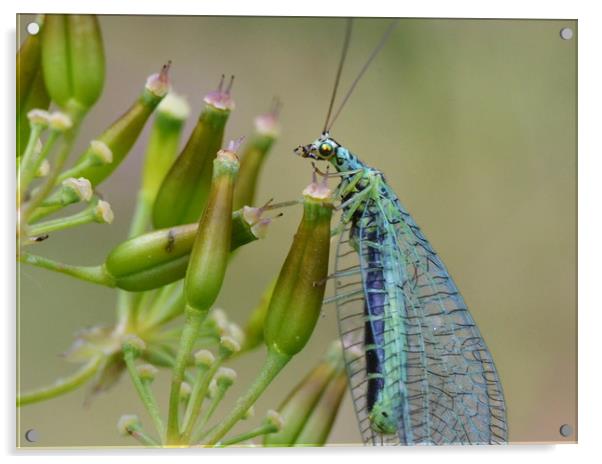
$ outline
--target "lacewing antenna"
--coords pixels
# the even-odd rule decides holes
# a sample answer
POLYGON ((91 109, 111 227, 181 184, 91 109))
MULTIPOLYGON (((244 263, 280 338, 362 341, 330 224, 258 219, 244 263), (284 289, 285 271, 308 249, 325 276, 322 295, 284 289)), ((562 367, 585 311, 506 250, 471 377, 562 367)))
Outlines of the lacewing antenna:
MULTIPOLYGON (((374 59, 383 47, 398 24, 399 20, 395 19, 389 26, 383 35, 379 43, 374 49, 351 85, 342 102, 339 106, 337 110, 329 124, 327 118, 327 123, 324 132, 329 132, 334 123, 353 92, 358 83, 374 59)), ((334 102, 334 92, 331 102, 331 108, 329 111, 329 118, 332 107, 332 103, 334 102)), ((339 73, 335 84, 335 92, 338 85, 339 73)), ((339 74, 342 66, 340 65, 339 74)))
POLYGON ((334 86, 325 122, 323 132, 326 132, 328 127, 330 127, 329 122, 336 96, 344 64, 349 46, 351 36, 352 28, 352 18, 348 18, 346 25, 345 36, 342 51, 335 80, 334 86))

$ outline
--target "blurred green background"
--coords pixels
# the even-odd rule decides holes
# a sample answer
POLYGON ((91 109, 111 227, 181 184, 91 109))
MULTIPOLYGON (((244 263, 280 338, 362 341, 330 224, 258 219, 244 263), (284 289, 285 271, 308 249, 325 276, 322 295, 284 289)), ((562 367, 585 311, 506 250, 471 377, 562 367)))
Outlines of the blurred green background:
MULTIPOLYGON (((562 40, 558 32, 564 27, 577 28, 577 21, 404 19, 365 76, 331 133, 369 164, 380 168, 450 269, 493 354, 506 394, 511 442, 555 442, 576 440, 577 412, 576 305, 576 39, 562 40), (558 433, 561 424, 571 424, 576 434, 565 439, 558 433)), ((321 132, 344 31, 343 19, 104 16, 100 18, 106 48, 107 78, 103 96, 86 120, 78 144, 78 153, 137 97, 146 77, 171 58, 174 90, 189 97, 193 111, 185 133, 186 138, 200 110, 203 95, 216 87, 221 73, 237 75, 233 93, 237 106, 226 131, 228 139, 251 133, 253 116, 267 110, 275 94, 283 101, 282 134, 264 169, 258 202, 274 197, 278 202, 295 198, 310 179, 309 163, 292 155, 293 147, 310 142, 321 132)), ((45 384, 77 368, 58 356, 70 346, 74 332, 83 327, 114 322, 114 291, 25 266, 20 269, 19 360, 21 386, 25 390, 45 384)), ((132 446, 133 440, 118 436, 115 423, 122 413, 136 413, 149 423, 127 377, 117 387, 84 406, 86 389, 19 410, 18 434, 35 427, 40 439, 35 447, 132 446)), ((75 264, 99 264, 113 246, 125 238, 134 202, 148 127, 128 158, 101 190, 114 207, 116 218, 112 226, 90 225, 57 234, 38 246, 38 253, 75 264)), ((241 324, 283 261, 300 216, 300 209, 291 209, 271 227, 268 238, 243 249, 232 262, 218 304, 241 324)), ((258 403, 256 423, 268 408, 275 408, 337 335, 335 308, 327 307, 307 348, 291 363, 258 403)), ((345 91, 390 21, 382 19, 358 19, 341 85, 345 91)), ((360 442, 351 401, 346 397, 329 442, 353 445, 360 442)), ((228 397, 230 401, 251 381, 264 357, 261 350, 232 364, 240 378, 228 397)), ((162 407, 166 409, 169 375, 165 371, 154 385, 162 407)), ((19 43, 33 16, 18 16, 19 43)))

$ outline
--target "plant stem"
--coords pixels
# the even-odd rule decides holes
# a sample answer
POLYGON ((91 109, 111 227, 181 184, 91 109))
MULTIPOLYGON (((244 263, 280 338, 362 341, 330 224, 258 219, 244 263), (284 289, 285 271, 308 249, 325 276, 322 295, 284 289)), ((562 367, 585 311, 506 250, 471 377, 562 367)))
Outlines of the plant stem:
POLYGON ((37 157, 34 162, 33 169, 33 175, 36 175, 43 161, 43 160, 47 158, 59 137, 61 135, 60 132, 55 131, 51 131, 48 137, 43 146, 41 151, 37 157))
POLYGON ((213 446, 230 431, 233 426, 241 419, 282 369, 290 360, 292 356, 279 353, 273 350, 269 350, 265 363, 261 371, 245 394, 238 399, 235 406, 228 416, 216 427, 206 440, 205 446, 213 446))
POLYGON ((190 398, 187 407, 184 417, 182 429, 182 441, 186 443, 189 442, 195 425, 202 409, 202 404, 206 396, 210 382, 222 363, 223 358, 219 356, 207 371, 200 370, 194 383, 193 390, 190 398))
POLYGON ((211 399, 211 402, 208 408, 199 420, 196 433, 191 435, 190 443, 194 443, 200 441, 204 434, 203 429, 212 416, 215 410, 225 395, 226 391, 225 389, 218 389, 215 397, 211 399))
POLYGON ((184 282, 181 280, 160 289, 162 290, 146 317, 144 323, 144 327, 152 327, 166 324, 167 322, 181 314, 185 303, 184 291, 183 286, 184 282))
POLYGON ((81 117, 73 118, 73 127, 64 133, 62 145, 51 167, 51 170, 44 183, 31 195, 33 195, 29 202, 22 208, 21 215, 21 224, 27 224, 31 215, 35 210, 45 199, 54 187, 57 178, 72 149, 79 127, 81 121, 81 117))
POLYGON ((137 391, 139 396, 152 419, 156 429, 162 440, 165 435, 165 429, 157 403, 151 390, 148 381, 143 381, 139 375, 135 363, 135 354, 132 350, 126 349, 124 353, 124 359, 132 381, 137 391))
POLYGON ((22 201, 25 193, 32 179, 35 177, 34 163, 34 155, 36 148, 37 142, 43 130, 42 125, 34 124, 31 129, 27 145, 20 162, 19 167, 18 186, 17 184, 19 205, 22 201))
MULTIPOLYGON (((123 330, 138 323, 135 316, 141 299, 141 297, 135 297, 132 293, 119 289, 117 293, 117 313, 118 327, 123 330)), ((128 237, 129 238, 142 234, 146 229, 152 209, 148 202, 142 190, 140 190, 138 196, 134 214, 130 226, 128 237)))
POLYGON ((129 434, 136 439, 142 444, 146 446, 156 447, 160 447, 161 445, 143 431, 138 429, 139 430, 129 430, 129 434))
POLYGON ((32 225, 27 229, 28 235, 33 237, 43 235, 47 233, 83 225, 95 221, 94 208, 89 207, 73 215, 43 222, 32 225))
POLYGON ((180 396, 180 389, 185 375, 185 371, 188 364, 189 358, 197 338, 199 330, 208 311, 201 311, 187 306, 185 312, 186 318, 173 371, 170 396, 167 433, 167 444, 180 444, 179 414, 180 396))
POLYGON ((65 274, 83 280, 93 283, 110 287, 115 287, 114 279, 108 274, 102 265, 96 266, 80 266, 64 264, 45 257, 24 252, 19 255, 19 261, 53 271, 65 274))
POLYGON ((101 364, 103 358, 101 356, 94 358, 79 370, 75 372, 72 376, 57 380, 53 385, 22 394, 17 397, 17 405, 18 407, 38 402, 59 396, 75 389, 90 379, 98 370, 101 364))
POLYGON ((258 436, 277 432, 274 426, 270 424, 264 424, 250 431, 236 436, 222 442, 220 446, 229 446, 243 442, 249 440, 258 436))

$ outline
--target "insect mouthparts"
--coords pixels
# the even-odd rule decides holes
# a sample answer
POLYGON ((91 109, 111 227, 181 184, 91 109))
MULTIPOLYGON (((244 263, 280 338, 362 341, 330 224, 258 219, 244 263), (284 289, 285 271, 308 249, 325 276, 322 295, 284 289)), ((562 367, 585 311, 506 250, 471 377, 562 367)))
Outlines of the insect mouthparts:
POLYGON ((307 146, 299 145, 298 147, 294 149, 294 153, 299 156, 306 158, 309 157, 313 158, 313 156, 307 146))

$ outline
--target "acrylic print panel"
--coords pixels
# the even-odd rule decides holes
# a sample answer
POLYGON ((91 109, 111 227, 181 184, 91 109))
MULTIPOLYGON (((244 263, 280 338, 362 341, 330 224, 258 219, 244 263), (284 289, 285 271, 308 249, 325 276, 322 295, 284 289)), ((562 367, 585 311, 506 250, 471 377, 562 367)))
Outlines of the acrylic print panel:
MULTIPOLYGON (((247 446, 401 444, 572 443, 577 441, 576 341, 576 20, 400 19, 325 136, 321 137, 348 23, 341 18, 305 18, 130 16, 70 17, 18 15, 17 143, 20 191, 17 430, 19 448, 118 447, 213 444, 247 446), (327 165, 342 175, 323 180, 327 165), (320 171, 310 189, 313 160, 320 171)), ((387 32, 393 20, 355 18, 330 123, 365 62, 387 32)))

